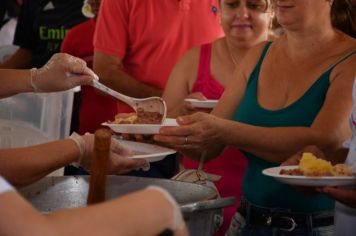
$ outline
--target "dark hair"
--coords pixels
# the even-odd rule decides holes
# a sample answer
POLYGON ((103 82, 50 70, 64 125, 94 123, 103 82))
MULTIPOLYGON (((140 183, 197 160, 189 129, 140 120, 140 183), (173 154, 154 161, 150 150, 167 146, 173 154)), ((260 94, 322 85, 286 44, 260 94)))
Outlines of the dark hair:
POLYGON ((356 38, 356 1, 354 0, 335 0, 332 2, 331 11, 331 20, 333 27, 334 27, 354 38, 356 38))

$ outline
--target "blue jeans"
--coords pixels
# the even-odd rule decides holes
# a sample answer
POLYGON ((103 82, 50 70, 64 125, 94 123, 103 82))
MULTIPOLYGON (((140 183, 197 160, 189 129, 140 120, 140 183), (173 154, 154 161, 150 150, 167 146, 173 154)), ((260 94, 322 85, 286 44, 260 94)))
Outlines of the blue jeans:
POLYGON ((283 209, 274 209, 261 207, 247 202, 243 198, 241 205, 245 209, 241 211, 241 209, 236 213, 231 222, 230 227, 225 236, 330 236, 334 235, 334 225, 332 221, 333 217, 333 211, 322 212, 310 214, 290 212, 289 210, 283 209), (274 220, 277 224, 273 224, 274 220))

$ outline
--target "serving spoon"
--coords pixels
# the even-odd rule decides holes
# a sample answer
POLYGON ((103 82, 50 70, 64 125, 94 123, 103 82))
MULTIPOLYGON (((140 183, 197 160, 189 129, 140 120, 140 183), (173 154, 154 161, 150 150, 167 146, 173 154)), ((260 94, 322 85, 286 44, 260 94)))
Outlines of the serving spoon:
POLYGON ((92 86, 101 91, 112 96, 121 101, 127 104, 133 108, 137 113, 139 108, 145 110, 143 111, 152 112, 157 112, 162 115, 161 125, 162 124, 166 118, 167 109, 165 101, 160 97, 137 98, 127 96, 118 92, 113 90, 99 82, 98 80, 94 79, 92 83, 92 86))

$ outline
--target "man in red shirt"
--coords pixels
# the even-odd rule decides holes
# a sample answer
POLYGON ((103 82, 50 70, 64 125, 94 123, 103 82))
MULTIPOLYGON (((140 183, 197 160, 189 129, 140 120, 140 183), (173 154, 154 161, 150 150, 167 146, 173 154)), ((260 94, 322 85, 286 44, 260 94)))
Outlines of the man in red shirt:
MULTIPOLYGON (((205 43, 210 42, 223 35, 219 22, 217 0, 162 0, 158 1, 146 0, 122 0, 118 1, 108 0, 102 0, 101 7, 97 21, 96 30, 94 38, 94 69, 100 78, 101 82, 115 90, 130 96, 137 97, 161 96, 171 70, 177 61, 187 49, 205 43)), ((173 158, 167 158, 161 162, 171 163, 166 166, 159 166, 163 163, 153 163, 149 176, 162 177, 170 177, 174 172, 166 169, 172 169, 173 158), (157 172, 153 173, 157 167, 157 172)), ((118 107, 118 113, 132 111, 127 105, 120 103, 118 107)))

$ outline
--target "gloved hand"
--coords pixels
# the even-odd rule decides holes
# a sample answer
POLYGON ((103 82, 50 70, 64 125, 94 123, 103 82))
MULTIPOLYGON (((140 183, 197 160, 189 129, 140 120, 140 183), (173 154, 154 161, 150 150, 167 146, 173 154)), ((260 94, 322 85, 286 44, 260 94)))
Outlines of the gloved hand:
MULTIPOLYGON (((131 155, 130 151, 122 147, 116 139, 112 138, 111 141, 111 149, 109 166, 108 170, 108 174, 122 174, 136 169, 136 170, 141 168, 146 171, 150 168, 149 162, 145 160, 138 160, 129 158, 130 154, 131 155)), ((94 135, 88 133, 82 136, 81 136, 74 132, 70 137, 77 145, 80 151, 80 155, 78 158, 77 163, 84 168, 88 170, 90 167, 90 156, 94 149, 94 135)))
POLYGON ((181 236, 185 235, 189 235, 187 231, 186 225, 184 220, 179 206, 175 199, 174 199, 170 193, 161 187, 157 186, 149 186, 145 189, 149 190, 158 191, 170 204, 172 208, 172 218, 171 225, 169 229, 173 231, 174 233, 173 235, 181 236))
POLYGON ((86 62, 79 58, 63 53, 58 53, 53 55, 51 59, 41 68, 37 69, 35 68, 31 69, 31 84, 35 92, 51 92, 67 90, 75 87, 81 85, 89 85, 93 79, 98 79, 94 72, 86 66, 86 62))

